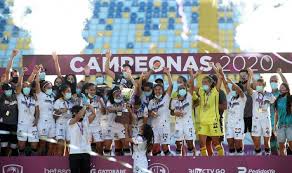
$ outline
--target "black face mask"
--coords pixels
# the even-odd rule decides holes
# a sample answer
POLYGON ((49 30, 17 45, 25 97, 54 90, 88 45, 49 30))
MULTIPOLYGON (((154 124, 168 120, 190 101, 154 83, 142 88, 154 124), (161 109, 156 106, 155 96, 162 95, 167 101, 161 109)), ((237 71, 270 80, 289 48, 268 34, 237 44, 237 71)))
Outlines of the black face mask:
POLYGON ((12 78, 11 82, 16 83, 18 83, 18 78, 20 77, 12 77, 12 78))

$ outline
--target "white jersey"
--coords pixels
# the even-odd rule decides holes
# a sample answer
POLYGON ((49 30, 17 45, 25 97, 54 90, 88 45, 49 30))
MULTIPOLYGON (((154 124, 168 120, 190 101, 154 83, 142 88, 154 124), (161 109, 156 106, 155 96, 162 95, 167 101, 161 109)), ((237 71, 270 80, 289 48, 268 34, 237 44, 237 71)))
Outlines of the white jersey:
POLYGON ((32 125, 34 120, 35 120, 35 112, 36 106, 38 106, 34 98, 33 97, 29 97, 25 96, 21 93, 17 95, 18 109, 19 110, 18 115, 18 122, 19 124, 32 125))
MULTIPOLYGON (((116 113, 112 113, 108 112, 108 115, 103 118, 103 122, 107 123, 108 124, 112 124, 113 123, 116 116, 116 113)), ((117 105, 115 104, 111 104, 110 101, 108 101, 106 106, 107 108, 110 107, 114 107, 117 105)))
POLYGON ((133 156, 132 156, 134 160, 137 156, 139 157, 144 156, 146 157, 147 148, 147 144, 146 140, 143 140, 143 137, 139 135, 137 136, 133 138, 132 138, 134 146, 133 144, 133 156))
POLYGON ((170 96, 167 94, 165 94, 163 98, 159 99, 154 99, 150 100, 148 107, 149 112, 150 111, 154 111, 157 112, 157 117, 151 117, 152 121, 151 120, 152 127, 159 127, 163 124, 169 124, 170 122, 170 112, 169 108, 170 102, 170 96))
POLYGON ((54 101, 54 97, 52 96, 50 96, 42 92, 41 91, 38 95, 37 93, 37 101, 39 106, 40 114, 40 120, 45 120, 54 121, 53 117, 54 101))
POLYGON ((265 91, 262 93, 260 93, 256 91, 254 91, 252 95, 253 103, 253 116, 254 118, 258 118, 260 119, 270 117, 270 105, 274 103, 275 99, 275 98, 272 93, 267 92, 265 91))
POLYGON ((178 111, 178 110, 183 112, 184 115, 181 117, 176 117, 176 123, 178 123, 182 125, 187 124, 193 124, 192 116, 193 106, 192 101, 192 97, 190 93, 187 93, 186 98, 182 101, 178 100, 177 98, 172 100, 171 105, 171 110, 178 111))
POLYGON ((67 123, 70 118, 72 118, 72 114, 71 111, 70 111, 73 106, 73 105, 70 101, 66 101, 60 98, 61 99, 56 100, 56 102, 54 104, 54 109, 56 110, 63 109, 67 109, 67 112, 64 113, 60 115, 61 116, 57 119, 56 123, 60 123, 62 124, 67 123))
POLYGON ((69 153, 72 154, 88 153, 91 152, 91 148, 89 135, 89 131, 88 126, 89 128, 89 122, 88 118, 84 118, 82 122, 78 122, 74 124, 71 125, 69 124, 71 119, 69 119, 67 123, 68 127, 68 131, 70 135, 70 147, 71 145, 69 153))
MULTIPOLYGON (((100 126, 101 124, 101 119, 104 118, 105 118, 102 114, 100 109, 105 105, 105 104, 102 97, 95 96, 93 99, 90 99, 90 105, 93 106, 93 107, 96 111, 96 116, 93 121, 90 125, 91 126, 100 126)), ((92 112, 91 111, 87 111, 85 116, 87 116, 91 115, 92 112)), ((81 105, 83 105, 83 102, 81 102, 81 105)))
POLYGON ((235 123, 239 121, 243 121, 244 115, 244 111, 247 98, 246 96, 242 97, 239 96, 238 99, 235 99, 232 95, 231 91, 227 96, 227 121, 230 123, 235 123))

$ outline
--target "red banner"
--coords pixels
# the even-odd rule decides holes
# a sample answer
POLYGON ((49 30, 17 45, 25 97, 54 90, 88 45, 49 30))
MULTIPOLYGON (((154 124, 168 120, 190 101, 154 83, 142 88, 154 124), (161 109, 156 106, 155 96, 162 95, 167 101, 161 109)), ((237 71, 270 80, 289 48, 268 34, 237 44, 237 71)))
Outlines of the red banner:
MULTIPOLYGON (((179 74, 186 73, 188 68, 196 70, 200 69, 207 73, 213 70, 209 67, 209 62, 220 63, 226 73, 238 73, 241 69, 252 68, 255 72, 262 73, 271 73, 276 72, 276 69, 280 67, 283 72, 292 72, 292 68, 289 67, 292 63, 292 53, 244 53, 240 54, 204 53, 191 54, 187 53, 181 53, 179 54, 114 54, 111 59, 110 66, 113 71, 118 72, 120 71, 123 64, 127 62, 133 67, 133 73, 141 73, 142 71, 146 71, 153 67, 153 64, 159 61, 161 65, 157 72, 162 73, 162 68, 166 67, 170 68, 172 74, 179 74)), ((62 74, 83 74, 84 66, 88 65, 91 69, 91 74, 105 71, 105 66, 106 58, 100 54, 83 54, 81 55, 59 55, 59 61, 62 74)), ((48 74, 52 75, 56 73, 53 60, 51 55, 27 55, 23 57, 23 66, 28 67, 30 72, 36 64, 42 64, 46 69, 48 74)))

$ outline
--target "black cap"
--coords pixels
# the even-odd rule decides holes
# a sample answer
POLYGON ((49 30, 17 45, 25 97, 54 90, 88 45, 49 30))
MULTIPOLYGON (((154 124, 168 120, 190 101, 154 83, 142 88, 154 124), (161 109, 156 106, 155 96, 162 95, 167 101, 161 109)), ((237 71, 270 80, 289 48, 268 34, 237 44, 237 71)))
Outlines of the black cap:
POLYGON ((3 84, 2 87, 3 90, 12 90, 13 89, 11 85, 12 84, 3 84))
POLYGON ((159 78, 155 80, 155 83, 162 83, 163 84, 164 83, 163 79, 159 78))

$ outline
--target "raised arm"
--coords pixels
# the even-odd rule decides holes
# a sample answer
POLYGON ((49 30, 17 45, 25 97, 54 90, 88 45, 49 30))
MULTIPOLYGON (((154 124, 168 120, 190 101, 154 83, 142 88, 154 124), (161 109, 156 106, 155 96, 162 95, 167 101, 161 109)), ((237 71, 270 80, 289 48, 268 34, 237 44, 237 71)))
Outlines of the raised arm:
POLYGON ((28 69, 25 67, 24 67, 19 77, 18 82, 16 86, 16 93, 17 95, 21 93, 23 80, 23 77, 26 71, 27 73, 28 69))
POLYGON ((115 73, 114 72, 110 70, 110 60, 112 55, 110 50, 107 50, 106 53, 106 59, 107 57, 105 67, 105 73, 113 79, 115 79, 115 73))
POLYGON ((19 52, 19 51, 15 49, 15 51, 14 49, 9 60, 7 67, 5 71, 6 81, 9 81, 10 79, 10 72, 12 69, 13 64, 14 60, 14 59, 19 52))
POLYGON ((39 94, 41 91, 40 82, 39 75, 40 69, 36 64, 35 70, 36 68, 37 73, 36 71, 36 76, 35 80, 36 84, 36 94, 39 94))
POLYGON ((164 68, 163 71, 166 75, 167 77, 168 83, 169 85, 167 91, 166 91, 169 96, 171 96, 173 88, 173 84, 170 72, 169 68, 164 68))
POLYGON ((249 95, 252 95, 253 91, 251 84, 251 82, 253 79, 253 72, 251 68, 249 68, 247 69, 248 73, 248 77, 247 86, 247 91, 249 95))
POLYGON ((96 116, 96 111, 92 105, 88 105, 88 107, 91 112, 91 113, 88 117, 89 123, 92 123, 96 116))
POLYGON ((278 67, 277 72, 281 78, 282 82, 288 84, 288 82, 285 76, 283 75, 282 70, 283 69, 279 68, 278 67))
POLYGON ((226 80, 224 73, 221 67, 221 70, 219 70, 220 75, 222 79, 222 82, 224 86, 226 93, 229 94, 230 92, 230 88, 229 90, 228 83, 229 79, 226 80))
POLYGON ((222 74, 221 76, 220 71, 223 71, 221 66, 220 63, 216 63, 216 68, 215 66, 212 62, 211 65, 212 63, 212 67, 215 72, 218 79, 216 86, 217 91, 219 92, 221 88, 222 82, 222 74))
POLYGON ((69 125, 72 125, 78 122, 79 122, 80 119, 83 118, 84 113, 85 115, 86 109, 88 107, 84 106, 83 107, 75 116, 75 117, 70 120, 69 125))
POLYGON ((189 92, 192 96, 194 89, 194 76, 195 76, 193 72, 193 69, 189 68, 188 67, 189 77, 190 75, 189 86, 189 92))
POLYGON ((57 54, 55 53, 57 52, 53 52, 52 55, 52 59, 53 57, 56 72, 58 77, 62 78, 61 70, 60 67, 59 62, 59 58, 57 54))
MULTIPOLYGON (((237 85, 230 79, 228 77, 227 82, 232 84, 232 85, 235 89, 236 92, 240 94, 239 95, 242 99, 245 95, 241 88, 237 85)), ((227 87, 228 89, 228 86, 227 87)))
POLYGON ((85 82, 86 83, 90 83, 90 68, 87 64, 84 68, 85 82))

